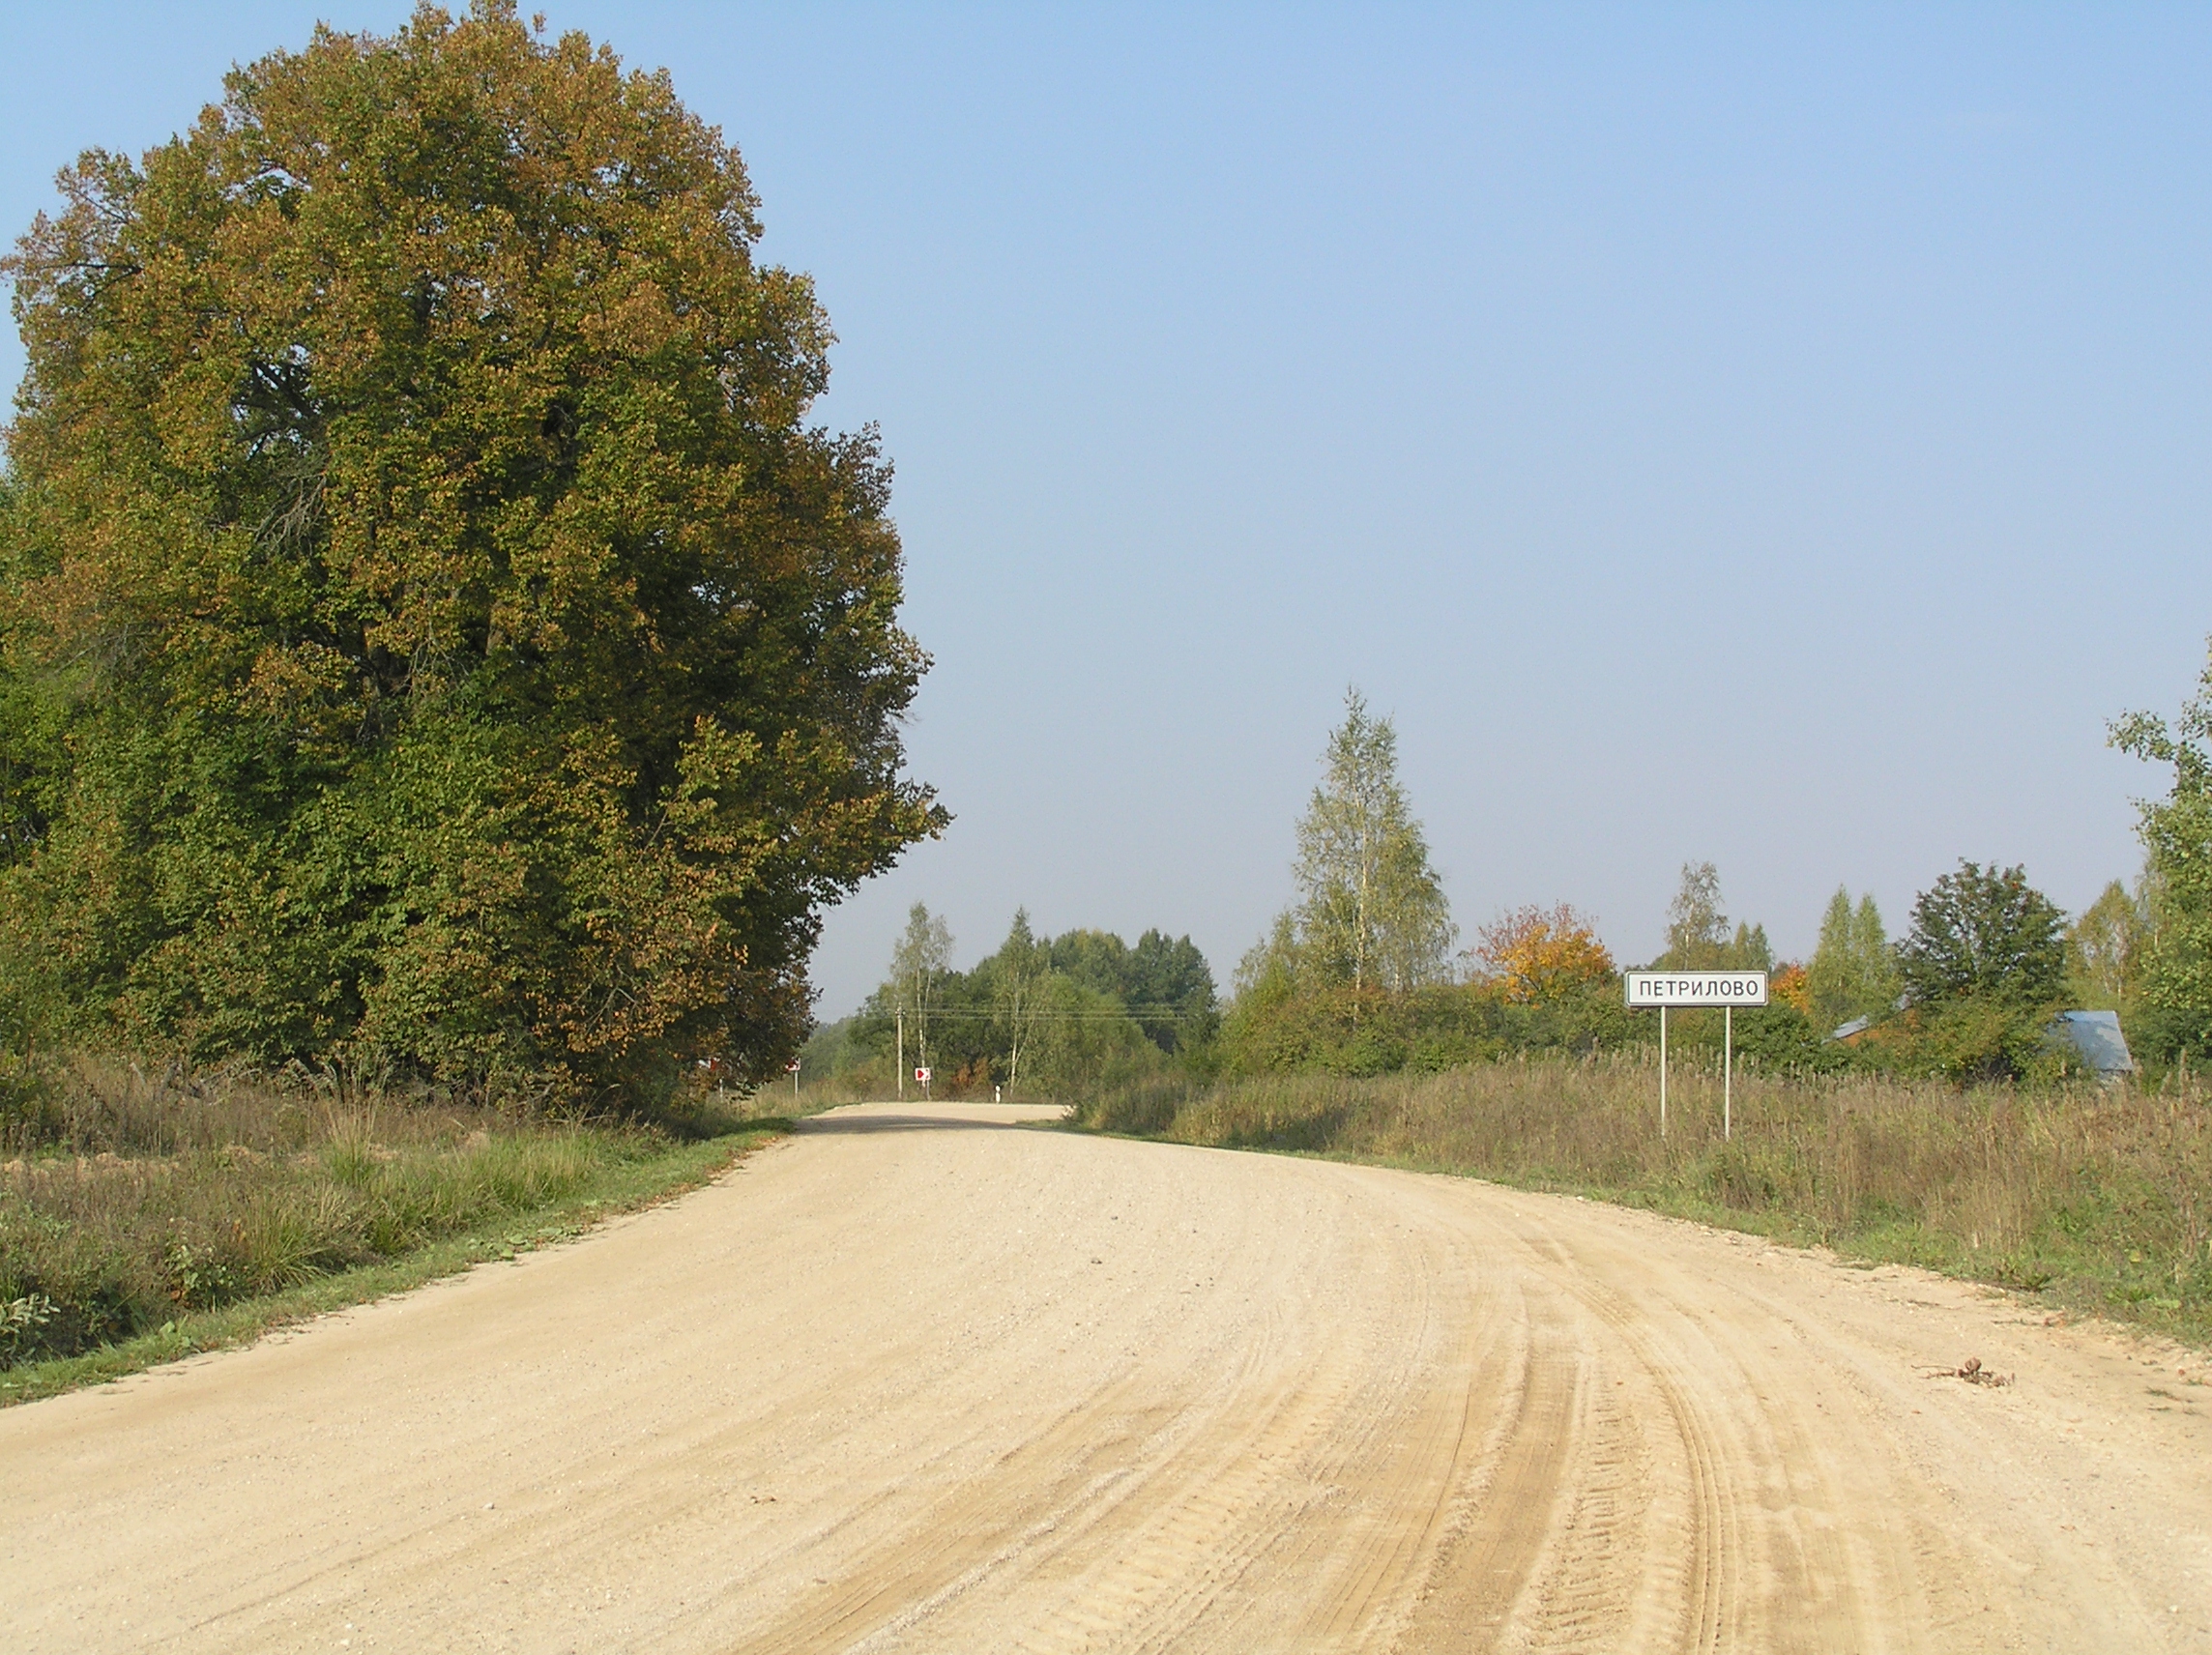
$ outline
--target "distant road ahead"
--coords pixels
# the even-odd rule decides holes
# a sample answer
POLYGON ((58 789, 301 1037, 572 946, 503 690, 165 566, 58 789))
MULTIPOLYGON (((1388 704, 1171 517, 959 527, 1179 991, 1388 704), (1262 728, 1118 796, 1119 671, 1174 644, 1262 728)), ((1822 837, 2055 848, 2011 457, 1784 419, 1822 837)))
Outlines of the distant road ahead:
POLYGON ((922 1105, 839 1111, 710 1188, 562 1247, 118 1385, 0 1412, 0 1647, 18 1655, 117 1650, 870 1651, 1801 1650, 2212 1649, 2212 1424, 2197 1363, 1910 1271, 1866 1271, 1651 1217, 1440 1177, 1074 1136, 1014 1125, 1015 1110, 922 1105), (1969 1357, 2020 1377, 2003 1389, 1926 1374, 1969 1357))

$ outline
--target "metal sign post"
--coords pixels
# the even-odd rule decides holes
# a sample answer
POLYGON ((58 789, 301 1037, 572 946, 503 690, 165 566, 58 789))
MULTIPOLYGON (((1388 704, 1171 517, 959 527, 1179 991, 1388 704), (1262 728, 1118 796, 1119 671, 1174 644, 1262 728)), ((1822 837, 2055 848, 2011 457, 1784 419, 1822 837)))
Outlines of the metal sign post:
POLYGON ((1674 1006, 1721 1006, 1724 1010, 1724 1141, 1732 1137, 1732 1010, 1735 1005, 1763 1006, 1768 1003, 1768 973, 1763 971, 1717 971, 1709 972, 1631 972, 1624 975, 1625 1003, 1631 1008, 1657 1008, 1660 1014, 1660 1127, 1663 1138, 1667 1128, 1667 1010, 1674 1006))

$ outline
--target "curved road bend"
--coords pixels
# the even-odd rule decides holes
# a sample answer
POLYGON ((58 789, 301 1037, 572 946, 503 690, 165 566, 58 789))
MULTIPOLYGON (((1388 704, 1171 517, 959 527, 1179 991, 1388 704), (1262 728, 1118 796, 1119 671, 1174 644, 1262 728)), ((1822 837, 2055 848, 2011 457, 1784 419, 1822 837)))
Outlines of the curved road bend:
POLYGON ((2212 1394, 2195 1358, 2103 1330, 2048 1326, 2033 1306, 1901 1269, 1868 1270, 1647 1215, 1440 1177, 1022 1129, 1014 1110, 945 1105, 837 1111, 707 1189, 557 1248, 118 1384, 0 1412, 0 1646, 19 1655, 134 1650, 840 1651, 2050 1650, 2212 1650, 2212 1394), (1928 1374, 1972 1355, 2018 1382, 1989 1389, 1928 1374))

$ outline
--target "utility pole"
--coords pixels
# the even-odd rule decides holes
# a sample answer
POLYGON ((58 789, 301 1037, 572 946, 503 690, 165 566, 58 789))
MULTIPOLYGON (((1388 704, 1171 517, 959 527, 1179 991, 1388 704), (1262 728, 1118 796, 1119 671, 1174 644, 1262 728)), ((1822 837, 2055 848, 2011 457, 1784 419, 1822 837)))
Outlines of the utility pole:
POLYGON ((903 1029, 903 1006, 896 1010, 897 1026, 897 1054, 895 1077, 898 1100, 903 1101, 903 1091, 905 1069, 903 1029))

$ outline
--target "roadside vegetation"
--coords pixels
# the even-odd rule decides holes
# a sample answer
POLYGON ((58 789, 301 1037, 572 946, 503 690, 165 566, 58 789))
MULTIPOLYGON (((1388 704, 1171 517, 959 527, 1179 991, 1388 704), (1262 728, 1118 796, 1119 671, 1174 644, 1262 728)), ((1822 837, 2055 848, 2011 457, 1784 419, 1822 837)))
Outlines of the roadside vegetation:
POLYGON ((375 1088, 144 1068, 127 1061, 76 1058, 10 1070, 0 1113, 0 1401, 21 1400, 199 1350, 245 1340, 276 1321, 348 1303, 576 1233, 599 1218, 693 1186, 783 1128, 781 1121, 714 1109, 711 1096, 645 1118, 578 1122, 523 1118, 442 1097, 375 1088))
POLYGON ((1089 1098, 1076 1113, 1086 1127, 1189 1144, 1312 1154, 1488 1178, 1525 1188, 1579 1194, 1832 1249, 1852 1260, 1909 1263, 2037 1294, 2056 1312, 2106 1314, 2212 1344, 2212 1100, 2193 1076, 2171 1075, 2162 1087, 1985 1086, 1960 1089, 1940 1081, 1854 1073, 1829 1077, 1735 1077, 1732 1138, 1723 1141, 1717 1066, 1697 1059, 1672 1066, 1669 1135, 1659 1136, 1656 1061, 1642 1051, 1581 1057, 1541 1056, 1428 1074, 1379 1076, 1285 1075, 1127 1088, 1089 1098))

